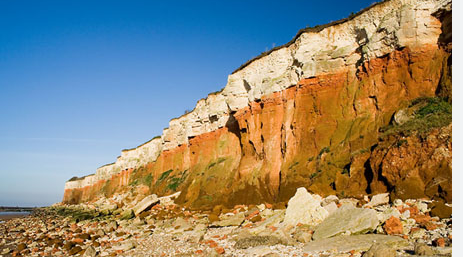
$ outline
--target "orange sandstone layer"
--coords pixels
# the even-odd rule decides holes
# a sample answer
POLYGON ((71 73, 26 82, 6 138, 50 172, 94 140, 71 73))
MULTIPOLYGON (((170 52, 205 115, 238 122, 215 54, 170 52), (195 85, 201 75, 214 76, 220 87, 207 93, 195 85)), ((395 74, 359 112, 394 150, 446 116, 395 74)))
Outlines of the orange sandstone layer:
MULTIPOLYGON (((375 163, 370 163, 370 153, 376 156, 389 154, 374 152, 373 146, 378 145, 379 129, 389 123, 393 114, 399 109, 407 106, 411 100, 425 96, 435 96, 446 82, 441 78, 449 78, 446 63, 451 53, 435 45, 427 45, 417 48, 403 48, 379 58, 364 62, 355 69, 340 70, 336 73, 326 74, 301 80, 297 85, 263 97, 232 113, 225 127, 190 138, 187 143, 161 153, 156 161, 135 169, 128 169, 107 179, 82 188, 65 189, 63 203, 76 203, 93 200, 100 196, 108 197, 117 192, 134 191, 141 195, 153 193, 165 195, 181 190, 177 203, 194 208, 208 208, 218 204, 228 205, 287 201, 295 192, 296 188, 303 186, 315 193, 323 195, 334 194, 359 197, 368 194, 394 190, 404 185, 415 187, 412 197, 441 197, 444 193, 451 202, 451 174, 437 190, 431 189, 429 174, 424 167, 413 176, 414 183, 406 183, 408 176, 400 174, 400 168, 393 165, 381 166, 381 159, 374 159, 375 163), (397 177, 401 179, 383 179, 386 173, 390 178, 397 177)), ((451 167, 451 156, 440 160, 445 167, 451 167)), ((402 191, 393 195, 404 199, 411 195, 402 191)), ((421 148, 417 147, 412 150, 419 152, 421 148)), ((429 169, 435 168, 428 164, 429 169)))

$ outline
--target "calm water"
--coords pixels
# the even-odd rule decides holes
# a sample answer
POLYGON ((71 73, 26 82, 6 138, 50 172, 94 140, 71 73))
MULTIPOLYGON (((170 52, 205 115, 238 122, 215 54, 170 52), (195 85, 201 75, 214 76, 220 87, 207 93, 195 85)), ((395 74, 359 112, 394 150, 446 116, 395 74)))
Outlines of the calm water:
POLYGON ((29 212, 0 212, 0 216, 7 215, 27 215, 31 213, 29 212))

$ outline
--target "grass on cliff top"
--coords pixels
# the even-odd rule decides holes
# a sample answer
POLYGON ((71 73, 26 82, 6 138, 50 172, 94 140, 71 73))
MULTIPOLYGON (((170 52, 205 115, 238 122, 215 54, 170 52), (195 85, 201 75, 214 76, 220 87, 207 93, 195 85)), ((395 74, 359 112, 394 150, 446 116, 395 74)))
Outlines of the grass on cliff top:
POLYGON ((437 97, 432 98, 418 98, 412 101, 409 107, 412 107, 418 105, 424 105, 416 111, 411 119, 401 125, 393 124, 380 129, 382 139, 383 138, 389 135, 400 134, 398 135, 408 136, 414 133, 416 133, 421 136, 429 132, 431 129, 443 127, 449 125, 452 121, 452 106, 445 99, 437 97))

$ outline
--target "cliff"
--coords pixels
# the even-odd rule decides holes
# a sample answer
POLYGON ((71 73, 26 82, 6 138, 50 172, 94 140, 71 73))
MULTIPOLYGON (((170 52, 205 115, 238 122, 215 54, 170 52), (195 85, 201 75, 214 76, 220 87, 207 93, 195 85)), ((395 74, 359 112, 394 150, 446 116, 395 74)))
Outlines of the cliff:
MULTIPOLYGON (((246 63, 229 76, 227 84, 222 90, 198 101, 193 111, 171 121, 161 136, 133 149, 124 150, 114 163, 98 168, 95 174, 66 182, 63 203, 78 203, 125 192, 141 195, 152 194, 165 195, 180 191, 177 203, 193 208, 209 208, 219 204, 232 205, 243 203, 286 202, 302 186, 317 194, 361 197, 368 194, 388 191, 397 198, 422 197, 451 201, 451 118, 441 123, 423 124, 430 128, 419 133, 412 129, 406 134, 400 128, 400 114, 409 110, 419 111, 433 103, 451 102, 451 0, 390 0, 372 6, 349 18, 319 27, 303 29, 288 44, 274 49, 246 63)), ((409 122, 423 117, 409 115, 409 122)))

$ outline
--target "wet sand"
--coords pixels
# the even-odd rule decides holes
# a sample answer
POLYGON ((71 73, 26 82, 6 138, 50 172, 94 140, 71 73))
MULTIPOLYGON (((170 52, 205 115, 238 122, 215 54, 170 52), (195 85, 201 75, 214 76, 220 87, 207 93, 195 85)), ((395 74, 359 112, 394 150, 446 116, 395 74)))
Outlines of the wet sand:
POLYGON ((7 213, 9 212, 5 212, 0 214, 0 224, 2 220, 3 221, 11 220, 11 219, 24 217, 30 215, 30 213, 28 212, 15 212, 7 213))

